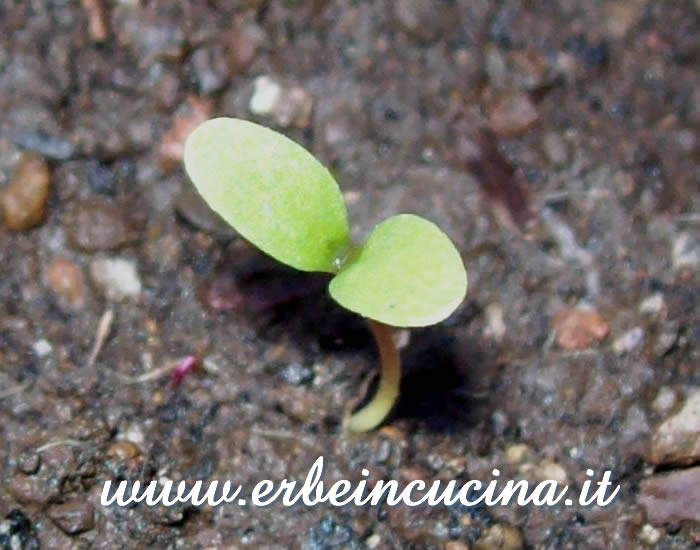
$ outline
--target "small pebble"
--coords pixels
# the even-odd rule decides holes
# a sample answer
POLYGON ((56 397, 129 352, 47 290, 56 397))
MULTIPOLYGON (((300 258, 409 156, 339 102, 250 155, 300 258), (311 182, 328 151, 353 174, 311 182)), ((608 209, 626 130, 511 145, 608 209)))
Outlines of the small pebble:
POLYGON ((523 546, 522 536, 517 528, 507 525, 497 524, 485 530, 481 536, 474 545, 474 550, 521 550, 523 546))
POLYGON ((46 356, 50 354, 53 350, 53 346, 45 339, 40 339, 35 342, 32 347, 33 350, 36 355, 41 358, 46 356))
POLYGON ((644 330, 640 327, 636 327, 626 332, 615 340, 612 345, 613 350, 619 355, 627 353, 638 347, 644 339, 644 330))
POLYGON ((525 444, 515 444, 507 447, 504 454, 506 461, 510 464, 519 464, 532 452, 529 446, 525 444))
POLYGON ((62 298, 70 307, 77 309, 83 306, 85 302, 85 294, 86 290, 85 281, 82 271, 76 264, 64 257, 56 257, 51 262, 48 267, 46 276, 48 284, 52 291, 62 298))
POLYGON ((640 483, 637 500, 646 511, 647 520, 653 525, 657 526, 675 524, 685 521, 691 521, 700 522, 700 494, 697 489, 700 485, 700 466, 681 470, 676 470, 666 474, 658 474, 644 480, 640 483))
POLYGON ((255 79, 254 90, 249 103, 249 109, 253 114, 272 117, 277 124, 282 127, 292 127, 305 128, 309 126, 313 107, 313 97, 301 87, 293 86, 284 89, 281 84, 269 76, 264 75, 255 79))
POLYGON ((210 94, 219 91, 225 87, 228 82, 231 73, 223 47, 218 44, 201 46, 195 50, 191 57, 193 72, 201 93, 206 94, 210 94))
POLYGON ((141 454, 141 449, 134 442, 127 440, 120 440, 112 444, 108 449, 106 453, 108 457, 114 457, 122 461, 128 460, 141 454))
POLYGON ((536 467, 533 472, 534 477, 539 481, 553 480, 559 484, 564 485, 568 484, 568 476, 566 470, 559 464, 549 459, 544 459, 536 467))
POLYGON ((662 386, 659 390, 652 404, 652 408, 659 413, 668 413, 675 405, 677 401, 677 396, 675 391, 667 386, 662 386))
POLYGON ((498 304, 490 304, 486 307, 485 316, 486 325, 484 329, 484 335, 488 338, 492 339, 498 342, 502 341, 507 329, 503 316, 503 308, 498 304))
POLYGON ((49 508, 48 515, 57 526, 64 532, 70 535, 78 534, 93 529, 94 525, 94 508, 89 502, 82 500, 74 500, 65 503, 53 506, 49 508))
POLYGON ((18 469, 26 475, 33 475, 39 470, 41 463, 40 455, 34 452, 30 451, 26 451, 21 454, 18 459, 18 469))
POLYGON ((135 423, 129 426, 129 427, 123 435, 123 439, 132 442, 137 445, 142 446, 145 441, 145 437, 143 429, 139 424, 135 423))
POLYGON ((543 139, 542 146, 547 158, 552 165, 556 167, 560 167, 567 164, 569 157, 568 147, 562 136, 558 133, 554 132, 548 132, 543 139))
POLYGON ((451 17, 446 8, 446 3, 426 2, 423 0, 397 0, 394 4, 394 12, 398 22, 403 29, 410 35, 420 40, 427 41, 435 39, 447 30, 448 23, 455 20, 451 17))
POLYGON ((313 369, 308 366, 297 363, 292 363, 285 366, 281 371, 281 376, 284 380, 286 382, 293 385, 300 385, 310 383, 314 377, 313 369))
POLYGON ((655 293, 641 301, 639 307, 639 312, 644 314, 655 315, 659 313, 663 309, 665 304, 663 295, 660 293, 655 293))
POLYGON ((369 549, 371 550, 377 547, 381 542, 381 536, 375 533, 375 534, 370 535, 365 541, 365 546, 369 549))
POLYGON ((679 270, 685 268, 696 269, 700 264, 700 247, 695 239, 690 233, 684 232, 677 236, 673 243, 672 252, 672 265, 675 270, 679 270))
POLYGON ((76 201, 66 221, 68 230, 68 240, 72 247, 81 250, 91 252, 117 249, 136 240, 138 235, 127 219, 126 213, 120 206, 102 197, 76 201))
POLYGON ((90 265, 90 274, 94 283, 98 287, 108 300, 115 301, 120 301, 129 298, 135 298, 140 295, 142 287, 135 262, 127 259, 117 257, 115 258, 98 258, 92 261, 90 265))
POLYGON ((678 412, 661 423, 657 428, 651 438, 647 459, 651 463, 657 465, 675 464, 680 465, 692 464, 700 460, 700 389, 690 394, 678 412))
POLYGON ((0 190, 0 208, 7 228, 14 231, 21 231, 30 229, 38 225, 43 221, 45 213, 45 204, 49 196, 50 176, 48 165, 42 158, 32 153, 25 153, 19 160, 9 184, 0 190))
POLYGON ((657 357, 664 357, 683 341, 679 337, 679 327, 677 322, 673 321, 669 321, 663 325, 661 332, 658 335, 654 347, 654 352, 657 357))
POLYGON ((137 1, 119 2, 111 11, 110 18, 112 29, 116 35, 119 44, 126 47, 133 52, 134 58, 146 66, 159 59, 178 59, 182 57, 187 39, 186 34, 182 26, 186 25, 183 18, 180 25, 175 24, 176 20, 170 20, 163 16, 164 10, 150 10, 143 6, 137 1))
POLYGON ((263 115, 267 115, 272 113, 282 94, 282 87, 274 80, 268 76, 259 76, 254 83, 254 90, 249 103, 249 109, 254 114, 263 115))
POLYGON ((663 533, 660 529, 658 529, 647 523, 643 525, 639 531, 638 537, 641 542, 649 546, 653 547, 657 544, 661 537, 663 533))
POLYGON ((236 72, 240 72, 247 68, 255 57, 259 47, 266 42, 266 35, 262 28, 255 24, 251 23, 237 29, 234 29, 228 42, 228 56, 232 69, 236 72))
POLYGON ((505 137, 515 137, 523 134, 537 122, 538 118, 538 114, 535 106, 526 93, 519 93, 507 96, 498 101, 491 110, 489 118, 489 124, 491 128, 497 135, 505 137))
POLYGON ((15 138, 14 143, 23 149, 34 152, 48 159, 57 160, 66 160, 71 158, 75 152, 75 147, 72 142, 64 138, 50 135, 40 131, 26 131, 15 138))
POLYGON ((105 10, 101 0, 81 0, 83 8, 86 11, 88 23, 88 31, 92 40, 96 42, 100 43, 106 40, 108 36, 107 20, 105 10))
POLYGON ((609 325, 597 311, 580 308, 575 308, 558 313, 555 317, 553 325, 557 335, 557 342, 562 349, 569 350, 575 350, 587 348, 593 344, 602 340, 606 337, 609 331, 609 325))
POLYGON ((213 107, 210 101, 193 96, 190 96, 185 104, 177 113, 171 126, 166 133, 162 136, 159 148, 159 166, 166 172, 172 171, 181 166, 184 156, 184 145, 188 136, 197 126, 211 117, 213 107))
POLYGON ((617 1, 608 2, 606 7, 607 17, 606 26, 609 34, 614 38, 619 39, 625 37, 631 28, 637 23, 643 14, 644 4, 640 2, 632 2, 625 0, 615 0, 617 1))

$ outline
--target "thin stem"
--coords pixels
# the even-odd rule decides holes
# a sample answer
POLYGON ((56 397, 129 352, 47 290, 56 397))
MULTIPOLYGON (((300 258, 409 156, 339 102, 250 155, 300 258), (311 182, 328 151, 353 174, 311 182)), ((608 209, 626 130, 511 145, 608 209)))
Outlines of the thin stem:
POLYGON ((347 429, 353 432, 365 432, 376 428, 386 417, 392 408, 399 394, 399 388, 401 373, 400 356, 392 336, 392 329, 388 325, 372 320, 367 320, 374 337, 379 351, 381 366, 381 376, 377 390, 371 401, 358 411, 351 415, 347 421, 347 429))

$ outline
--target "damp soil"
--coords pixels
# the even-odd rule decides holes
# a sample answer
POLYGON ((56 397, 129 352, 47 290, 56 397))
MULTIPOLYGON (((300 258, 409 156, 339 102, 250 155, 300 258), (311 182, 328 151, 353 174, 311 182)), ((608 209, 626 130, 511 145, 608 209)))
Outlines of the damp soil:
POLYGON ((686 411, 698 401, 699 173, 698 2, 608 1, 410 1, 146 1, 20 2, 0 1, 0 185, 7 208, 0 234, 0 548, 95 549, 175 548, 356 549, 687 549, 700 543, 698 416, 686 411), (345 196, 355 239, 363 239, 377 222, 400 211, 421 214, 442 226, 459 248, 470 276, 467 300, 439 326, 400 333, 405 370, 400 401, 382 429, 358 436, 343 432, 343 418, 371 389, 377 369, 374 345, 362 320, 341 310, 328 297, 323 277, 290 272, 258 254, 207 210, 192 190, 180 164, 182 139, 194 124, 214 114, 248 118, 276 128, 308 147, 333 171, 345 196), (563 481, 578 492, 591 468, 599 476, 608 469, 621 491, 611 506, 501 507, 268 507, 101 507, 99 500, 104 480, 230 480, 249 489, 260 480, 302 479, 320 454, 326 462, 325 481, 360 480, 366 467, 372 480, 490 480, 496 468, 504 478, 563 481), (663 489, 670 476, 686 476, 672 497, 663 489))

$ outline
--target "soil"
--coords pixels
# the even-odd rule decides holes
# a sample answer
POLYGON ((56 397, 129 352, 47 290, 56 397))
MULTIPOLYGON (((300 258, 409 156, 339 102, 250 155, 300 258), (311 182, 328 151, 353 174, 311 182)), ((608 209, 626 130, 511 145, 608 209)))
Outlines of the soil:
POLYGON ((698 34, 698 0, 557 2, 458 0, 427 3, 412 1, 143 1, 22 2, 2 0, 0 9, 0 179, 5 220, 0 241, 0 548, 94 549, 174 548, 577 549, 686 549, 700 544, 698 369, 700 246, 698 34), (331 303, 322 278, 289 272, 259 255, 200 204, 180 166, 182 140, 194 124, 214 114, 243 117, 272 126, 304 144, 332 169, 345 196, 355 238, 363 238, 378 221, 398 212, 415 212, 436 222, 455 240, 469 272, 469 296, 456 313, 438 326, 405 333, 403 390, 399 405, 381 430, 357 436, 343 432, 342 419, 370 390, 376 370, 375 349, 363 322, 331 303), (328 507, 101 507, 99 499, 104 480, 229 480, 249 488, 262 479, 302 479, 319 454, 326 460, 326 481, 361 479, 361 468, 369 469, 372 480, 489 480, 495 467, 503 478, 561 480, 578 492, 591 468, 598 478, 607 469, 621 492, 608 507, 328 507))

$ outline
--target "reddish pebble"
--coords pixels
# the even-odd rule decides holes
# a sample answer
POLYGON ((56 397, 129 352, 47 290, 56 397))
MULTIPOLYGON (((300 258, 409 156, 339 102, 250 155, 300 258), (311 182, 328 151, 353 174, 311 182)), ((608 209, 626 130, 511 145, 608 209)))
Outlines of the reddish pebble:
POLYGON ((175 169, 182 163, 184 156, 184 145, 187 138, 192 131, 200 124, 210 118, 212 111, 212 107, 211 102, 192 96, 188 98, 187 107, 181 111, 176 117, 171 127, 163 136, 159 148, 160 160, 159 164, 164 171, 171 171, 175 169))
POLYGON ((84 305, 85 297, 85 280, 82 272, 79 267, 65 257, 56 257, 50 263, 47 270, 47 280, 49 287, 69 305, 74 308, 79 308, 84 305))
POLYGON ((561 312, 554 317, 554 328, 557 333, 557 342, 562 349, 569 350, 574 350, 583 349, 589 347, 596 342, 603 340, 609 332, 609 325, 601 315, 596 311, 578 308, 575 308, 561 312))
POLYGON ((497 135, 505 137, 513 137, 521 135, 533 126, 538 121, 538 114, 534 105, 526 93, 518 93, 518 94, 507 96, 499 101, 493 108, 490 113, 489 122, 490 127, 497 135))

